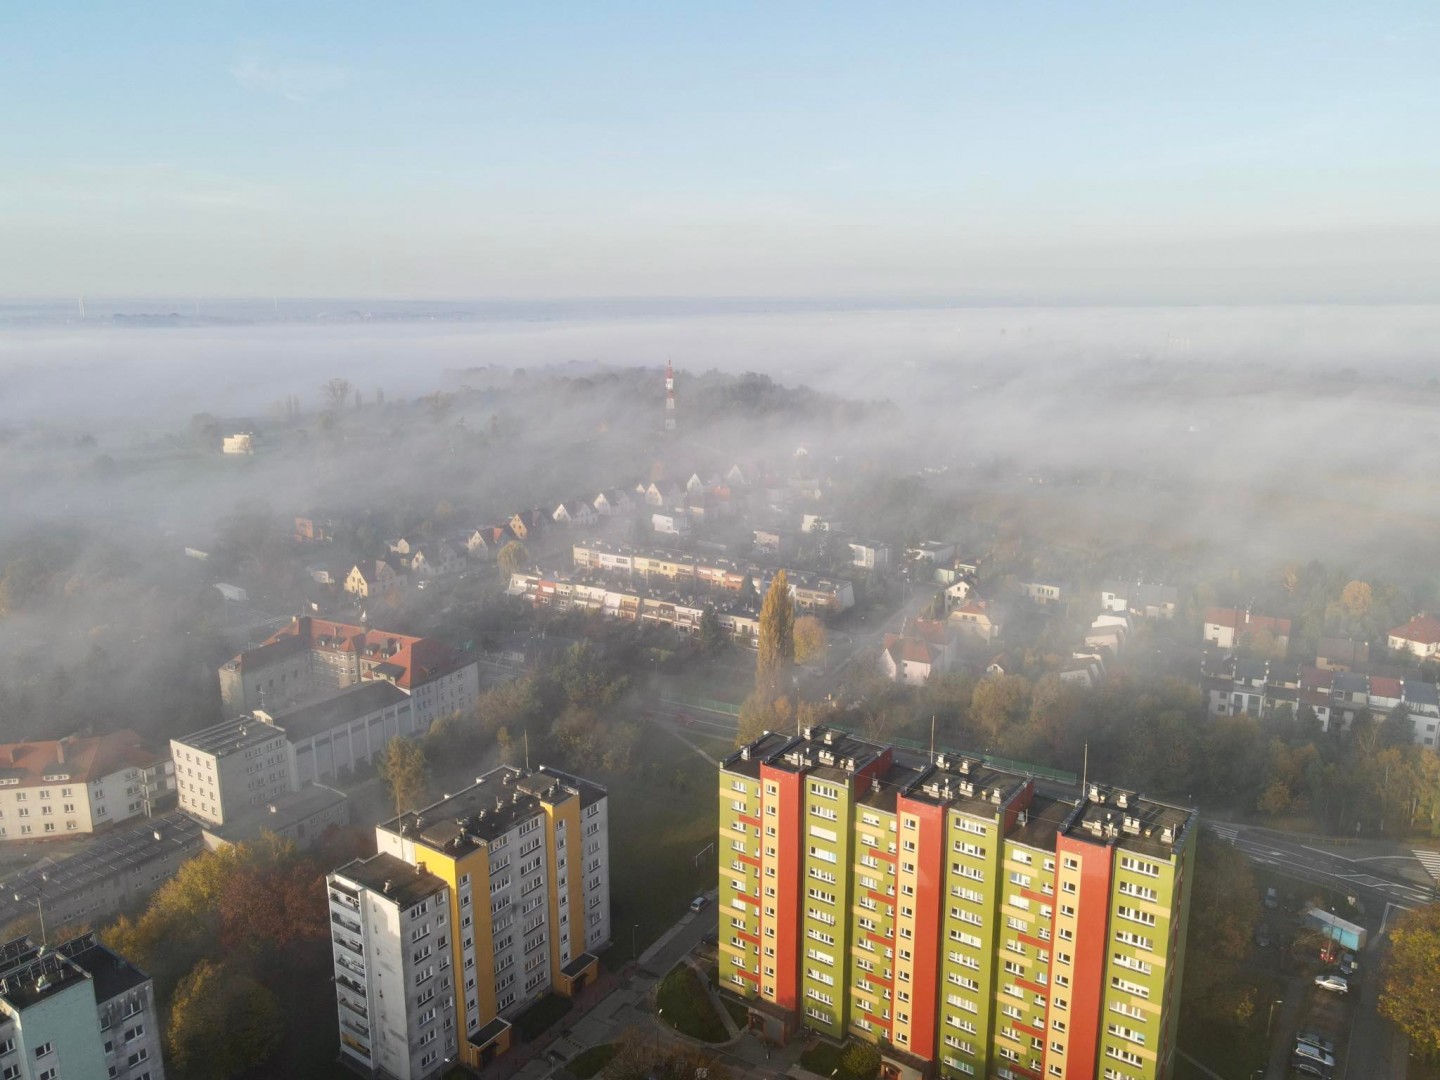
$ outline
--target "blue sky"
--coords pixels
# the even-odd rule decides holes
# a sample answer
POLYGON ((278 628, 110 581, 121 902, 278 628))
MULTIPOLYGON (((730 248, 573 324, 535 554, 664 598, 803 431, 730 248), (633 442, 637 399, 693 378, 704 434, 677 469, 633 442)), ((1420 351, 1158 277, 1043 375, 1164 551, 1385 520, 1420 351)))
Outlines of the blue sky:
POLYGON ((1112 300, 1434 300, 1440 289, 1440 13, 1432 4, 1214 3, 1199 5, 1080 3, 823 4, 779 1, 765 4, 429 4, 283 3, 9 4, 0 9, 0 295, 479 296, 746 295, 1112 300))

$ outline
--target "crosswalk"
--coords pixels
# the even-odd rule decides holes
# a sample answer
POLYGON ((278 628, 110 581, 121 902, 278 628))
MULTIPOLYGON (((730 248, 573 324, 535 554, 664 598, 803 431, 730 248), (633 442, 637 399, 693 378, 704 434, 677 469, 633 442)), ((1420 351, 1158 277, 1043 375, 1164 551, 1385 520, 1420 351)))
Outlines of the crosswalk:
POLYGON ((1432 878, 1440 880, 1440 852, 1414 849, 1413 854, 1432 878))
POLYGON ((1214 822, 1206 822, 1207 826, 1221 839, 1233 844, 1239 835, 1239 827, 1237 826, 1214 822))

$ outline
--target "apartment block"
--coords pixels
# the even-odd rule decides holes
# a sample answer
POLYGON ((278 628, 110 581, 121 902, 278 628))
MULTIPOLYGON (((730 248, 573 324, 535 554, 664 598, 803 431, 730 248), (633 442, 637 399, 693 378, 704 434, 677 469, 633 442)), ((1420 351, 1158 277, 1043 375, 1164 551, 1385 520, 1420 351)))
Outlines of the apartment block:
POLYGON ((20 840, 93 833, 153 812, 175 786, 170 758, 146 747, 135 732, 124 730, 107 735, 90 737, 68 736, 61 739, 0 745, 0 840, 20 840))
POLYGON ((150 977, 86 934, 53 948, 37 946, 30 938, 18 938, 0 946, 0 1076, 33 1080, 164 1080, 159 1018, 150 977))
POLYGON ((411 723, 423 734, 437 718, 474 707, 479 695, 478 664, 466 654, 433 640, 305 616, 299 617, 264 642, 233 657, 218 670, 223 706, 230 717, 260 710, 276 716, 291 707, 331 697, 372 682, 386 683, 411 699, 411 723))
POLYGON ((1149 1080, 1172 1076, 1196 826, 1196 812, 1094 784, 1078 787, 994 768, 975 758, 911 752, 862 740, 832 728, 813 728, 797 736, 767 733, 722 761, 719 774, 720 943, 722 984, 746 1000, 754 1026, 782 1040, 803 1027, 837 1039, 854 1036, 878 1043, 890 1077, 1149 1080))
POLYGON ((255 807, 262 806, 295 790, 296 784, 294 757, 283 728, 254 719, 241 719, 218 724, 171 741, 180 809, 209 824, 219 826, 255 807))
POLYGON ((376 826, 378 854, 342 866, 328 876, 342 1061, 360 1073, 415 1080, 437 1075, 453 1060, 477 1069, 509 1048, 513 1017, 550 992, 573 996, 598 975, 598 954, 611 940, 607 793, 599 785, 543 766, 535 772, 504 766, 479 777, 474 784, 428 807, 376 826))

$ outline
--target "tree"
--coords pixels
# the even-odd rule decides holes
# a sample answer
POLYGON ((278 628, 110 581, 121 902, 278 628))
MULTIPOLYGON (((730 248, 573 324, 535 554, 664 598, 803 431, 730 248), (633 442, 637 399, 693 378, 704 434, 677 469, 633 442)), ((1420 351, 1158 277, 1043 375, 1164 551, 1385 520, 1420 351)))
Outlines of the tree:
POLYGON ((285 1029, 275 997, 246 972, 225 964, 202 959, 179 984, 171 1006, 167 1040, 173 1062, 183 1076, 201 1080, 227 1080, 264 1063, 279 1049, 285 1029))
POLYGON ((517 540, 512 540, 504 545, 497 554, 497 562, 503 572, 510 575, 518 572, 529 564, 529 555, 527 549, 517 540))
POLYGON ((790 673, 795 657, 794 629, 795 625, 793 600, 789 592, 787 575, 783 569, 777 571, 766 594, 760 613, 756 683, 757 691, 771 695, 787 692, 790 684, 790 673))
POLYGON ((1242 853, 1203 829, 1198 837, 1189 932, 1189 941, 1205 943, 1187 952, 1182 996, 1185 1008, 1210 1017, 1235 1020, 1247 1018, 1254 1009, 1254 990, 1243 978, 1242 960, 1247 954, 1254 925, 1260 913, 1259 893, 1250 864, 1242 853))
POLYGON ((878 1047, 858 1039, 852 1041, 841 1054, 840 1067, 847 1075, 855 1080, 872 1080, 878 1074, 882 1061, 878 1047))
POLYGON ((455 403, 455 394, 445 391, 437 391, 424 398, 427 409, 434 423, 438 426, 444 423, 455 403))
POLYGON ((342 377, 336 377, 329 380, 322 386, 322 390, 331 412, 338 412, 345 406, 353 388, 351 383, 342 377))
POLYGON ((1378 1007, 1381 1014, 1396 1023, 1409 1039, 1412 1048, 1427 1058, 1440 1057, 1440 981, 1435 977, 1440 968, 1440 905, 1428 905, 1404 913, 1391 925, 1390 944, 1378 1007))
POLYGON ((824 660, 827 644, 827 634, 826 627, 820 619, 814 616, 804 616, 795 620, 793 632, 795 662, 803 664, 815 660, 824 660))
POLYGON ((718 614, 713 605, 706 605, 702 613, 699 628, 698 640, 701 650, 708 653, 715 652, 725 644, 727 636, 718 614))
POLYGON ((379 764, 379 773, 389 786, 395 801, 397 815, 415 807, 423 797, 429 778, 428 763, 421 743, 403 736, 396 736, 389 741, 379 764))
POLYGON ((1369 613, 1373 600, 1373 593, 1370 585, 1365 582, 1357 580, 1352 580, 1344 586, 1340 598, 1342 606, 1349 615, 1356 618, 1363 618, 1369 613))
POLYGON ((1412 746, 1414 742, 1414 722, 1406 705, 1401 701, 1391 708, 1380 725, 1379 736, 1381 746, 1395 748, 1412 746))

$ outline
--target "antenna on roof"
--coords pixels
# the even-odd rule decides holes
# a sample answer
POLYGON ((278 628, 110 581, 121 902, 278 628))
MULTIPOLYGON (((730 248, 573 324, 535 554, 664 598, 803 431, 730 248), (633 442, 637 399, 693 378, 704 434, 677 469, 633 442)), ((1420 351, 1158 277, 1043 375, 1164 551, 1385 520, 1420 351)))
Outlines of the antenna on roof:
POLYGON ((932 720, 930 734, 930 756, 933 764, 935 758, 935 736, 936 716, 932 712, 932 720))
POLYGON ((1082 796, 1088 786, 1088 741, 1084 745, 1084 754, 1082 772, 1082 796))
POLYGON ((530 763, 528 747, 528 727, 524 732, 524 743, 526 768, 527 774, 530 770, 530 763))

